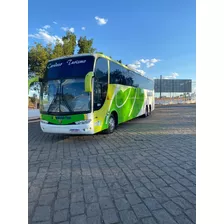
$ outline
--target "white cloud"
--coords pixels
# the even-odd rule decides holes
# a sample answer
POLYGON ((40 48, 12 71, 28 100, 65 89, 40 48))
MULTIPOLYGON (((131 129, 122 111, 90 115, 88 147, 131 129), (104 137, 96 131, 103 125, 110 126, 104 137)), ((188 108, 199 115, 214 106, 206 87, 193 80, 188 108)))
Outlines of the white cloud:
POLYGON ((67 27, 61 27, 62 30, 66 31, 70 28, 67 27))
POLYGON ((74 33, 75 29, 74 31, 74 28, 70 28, 69 31, 74 33))
POLYGON ((150 59, 140 59, 139 62, 144 63, 146 63, 150 61, 150 59))
POLYGON ((143 70, 135 69, 143 76, 144 76, 146 72, 143 70))
POLYGON ((46 43, 50 43, 55 44, 57 39, 58 41, 59 39, 59 42, 63 44, 63 42, 61 38, 56 35, 51 35, 44 29, 40 29, 42 28, 38 29, 38 33, 34 34, 29 34, 28 37, 34 38, 42 40, 46 43))
POLYGON ((57 24, 57 22, 53 21, 54 24, 57 24))
POLYGON ((83 27, 80 29, 85 30, 86 30, 86 27, 83 27))
POLYGON ((163 79, 176 79, 179 75, 179 74, 175 72, 170 75, 168 76, 162 76, 163 79))
POLYGON ((154 58, 152 59, 141 59, 137 60, 132 64, 128 64, 128 68, 129 67, 139 72, 140 74, 145 75, 146 72, 143 70, 141 68, 142 65, 145 64, 147 68, 150 68, 156 65, 154 64, 158 62, 161 60, 154 58))
POLYGON ((138 64, 128 64, 128 68, 129 67, 133 69, 141 68, 140 67, 140 65, 138 64))
POLYGON ((137 62, 143 63, 141 64, 146 64, 146 67, 149 68, 155 66, 155 63, 159 62, 161 60, 154 58, 152 59, 141 59, 137 62))
POLYGON ((148 63, 146 64, 147 68, 153 67, 155 64, 153 63, 148 63))
POLYGON ((105 25, 108 21, 108 19, 97 17, 99 16, 95 16, 95 18, 97 22, 98 25, 105 25))
POLYGON ((50 25, 47 25, 43 26, 44 29, 46 29, 50 28, 50 25))
POLYGON ((66 32, 67 31, 73 32, 74 34, 74 28, 72 27, 70 28, 66 27, 62 27, 60 28, 66 32))
POLYGON ((157 59, 154 58, 150 60, 152 63, 156 63, 160 61, 161 60, 157 59))

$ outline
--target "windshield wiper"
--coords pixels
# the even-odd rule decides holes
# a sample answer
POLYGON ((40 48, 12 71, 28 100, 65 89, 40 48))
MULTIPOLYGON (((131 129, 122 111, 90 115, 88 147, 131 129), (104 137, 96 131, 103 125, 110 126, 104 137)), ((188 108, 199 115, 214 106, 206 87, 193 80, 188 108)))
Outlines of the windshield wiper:
MULTIPOLYGON (((59 87, 58 85, 57 91, 54 98, 53 99, 50 105, 49 106, 48 111, 47 109, 47 113, 49 113, 54 104, 54 107, 56 105, 57 106, 56 102, 57 104, 57 98, 60 97, 59 88, 59 87)), ((60 101, 58 107, 59 105, 59 110, 60 108, 60 101)))
POLYGON ((63 87, 61 87, 62 91, 61 97, 63 102, 64 102, 66 106, 69 110, 69 112, 73 112, 67 101, 64 96, 63 89, 63 87))
POLYGON ((63 93, 63 87, 61 85, 61 83, 60 83, 57 89, 57 91, 53 100, 52 101, 52 102, 49 107, 47 113, 52 112, 53 112, 52 109, 52 107, 56 106, 57 107, 58 105, 59 111, 59 112, 63 112, 61 110, 61 106, 63 102, 67 108, 70 111, 68 112, 73 112, 71 108, 65 99, 63 93), (60 90, 61 88, 61 92, 60 90))

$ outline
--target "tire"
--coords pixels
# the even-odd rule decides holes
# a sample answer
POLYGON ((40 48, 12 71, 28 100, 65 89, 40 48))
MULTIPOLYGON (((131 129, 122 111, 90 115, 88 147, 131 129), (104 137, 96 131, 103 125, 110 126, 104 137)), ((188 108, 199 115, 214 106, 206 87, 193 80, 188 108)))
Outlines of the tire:
POLYGON ((108 121, 108 129, 106 131, 107 134, 109 134, 113 133, 116 127, 116 122, 114 116, 111 114, 108 121))
POLYGON ((151 115, 152 111, 151 110, 151 106, 150 104, 149 109, 148 115, 151 115))
POLYGON ((145 110, 145 112, 143 116, 144 117, 145 117, 149 116, 148 107, 146 105, 145 110))

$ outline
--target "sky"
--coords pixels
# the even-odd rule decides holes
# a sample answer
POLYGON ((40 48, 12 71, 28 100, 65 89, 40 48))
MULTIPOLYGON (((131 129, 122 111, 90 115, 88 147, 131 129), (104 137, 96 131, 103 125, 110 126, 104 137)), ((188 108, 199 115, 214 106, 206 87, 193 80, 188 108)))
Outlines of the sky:
POLYGON ((149 78, 159 78, 161 74, 163 78, 168 78, 189 79, 196 80, 196 4, 195 0, 146 0, 133 1, 123 0, 104 1, 100 0, 96 1, 89 0, 83 1, 65 0, 61 1, 57 0, 39 1, 28 1, 28 47, 34 45, 34 42, 45 44, 50 42, 54 44, 57 38, 60 40, 67 30, 75 33, 77 37, 83 36, 94 39, 93 43, 93 47, 116 60, 122 60, 122 62, 137 70, 149 78))

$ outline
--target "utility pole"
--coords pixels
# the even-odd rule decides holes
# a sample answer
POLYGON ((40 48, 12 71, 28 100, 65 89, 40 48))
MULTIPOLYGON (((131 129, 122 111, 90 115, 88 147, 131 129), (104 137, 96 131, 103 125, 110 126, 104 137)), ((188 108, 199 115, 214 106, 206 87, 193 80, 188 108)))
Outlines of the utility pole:
POLYGON ((162 84, 161 86, 162 82, 162 75, 160 75, 160 100, 162 97, 161 95, 162 91, 162 84))

